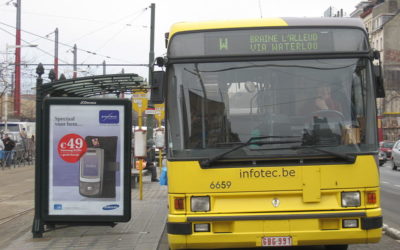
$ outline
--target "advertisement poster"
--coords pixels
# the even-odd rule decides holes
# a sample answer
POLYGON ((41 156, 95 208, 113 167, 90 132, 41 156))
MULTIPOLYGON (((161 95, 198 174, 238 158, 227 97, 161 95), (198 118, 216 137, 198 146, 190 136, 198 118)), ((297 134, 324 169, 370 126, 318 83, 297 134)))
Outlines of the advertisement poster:
POLYGON ((48 215, 86 215, 109 216, 122 216, 124 212, 124 124, 124 105, 49 105, 49 166, 48 215))

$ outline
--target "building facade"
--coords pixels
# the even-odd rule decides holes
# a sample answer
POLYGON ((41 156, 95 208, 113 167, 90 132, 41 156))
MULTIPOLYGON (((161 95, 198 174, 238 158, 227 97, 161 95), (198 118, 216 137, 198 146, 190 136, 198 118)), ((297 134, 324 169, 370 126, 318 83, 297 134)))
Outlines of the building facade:
POLYGON ((396 140, 400 139, 400 31, 400 0, 377 0, 373 1, 364 1, 359 3, 356 7, 357 8, 350 16, 362 18, 369 33, 370 43, 373 49, 379 51, 381 56, 381 60, 383 67, 383 75, 386 97, 378 100, 378 108, 379 124, 382 131, 382 136, 378 139, 383 140, 396 140))

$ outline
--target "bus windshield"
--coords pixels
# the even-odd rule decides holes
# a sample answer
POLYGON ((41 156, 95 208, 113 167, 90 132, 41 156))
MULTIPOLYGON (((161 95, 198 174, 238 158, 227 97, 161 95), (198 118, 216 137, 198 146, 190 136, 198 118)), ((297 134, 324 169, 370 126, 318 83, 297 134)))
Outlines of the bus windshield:
POLYGON ((168 75, 168 113, 167 117, 169 152, 171 158, 182 159, 205 157, 223 152, 255 137, 271 137, 273 144, 250 145, 225 156, 229 159, 249 158, 300 157, 322 155, 324 154, 315 150, 298 150, 299 146, 309 146, 323 148, 342 153, 358 154, 377 150, 376 132, 374 128, 375 105, 370 60, 361 58, 351 59, 329 59, 228 62, 185 63, 171 65, 168 75), (299 140, 289 145, 278 142, 281 137, 292 137, 299 140))

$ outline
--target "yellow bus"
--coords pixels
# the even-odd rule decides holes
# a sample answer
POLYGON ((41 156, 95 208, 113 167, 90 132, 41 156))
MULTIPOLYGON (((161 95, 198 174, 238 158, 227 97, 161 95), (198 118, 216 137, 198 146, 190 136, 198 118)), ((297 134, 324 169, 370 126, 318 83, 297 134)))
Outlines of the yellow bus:
POLYGON ((199 249, 323 245, 328 249, 347 249, 349 244, 378 242, 381 237, 382 218, 377 157, 376 97, 381 95, 381 78, 375 73, 373 61, 379 57, 369 47, 367 32, 359 19, 329 18, 268 18, 250 20, 179 23, 173 25, 169 33, 167 55, 157 59, 157 64, 166 68, 163 83, 166 101, 166 131, 169 215, 166 223, 170 249, 199 249))

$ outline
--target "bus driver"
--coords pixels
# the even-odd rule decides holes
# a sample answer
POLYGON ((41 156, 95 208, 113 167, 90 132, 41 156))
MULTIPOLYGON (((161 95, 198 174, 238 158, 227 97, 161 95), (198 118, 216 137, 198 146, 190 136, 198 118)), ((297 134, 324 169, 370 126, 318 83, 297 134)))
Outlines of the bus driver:
POLYGON ((317 97, 314 104, 315 104, 316 111, 317 110, 333 110, 340 111, 342 110, 341 105, 332 98, 331 92, 331 88, 327 86, 322 86, 317 89, 317 97))

